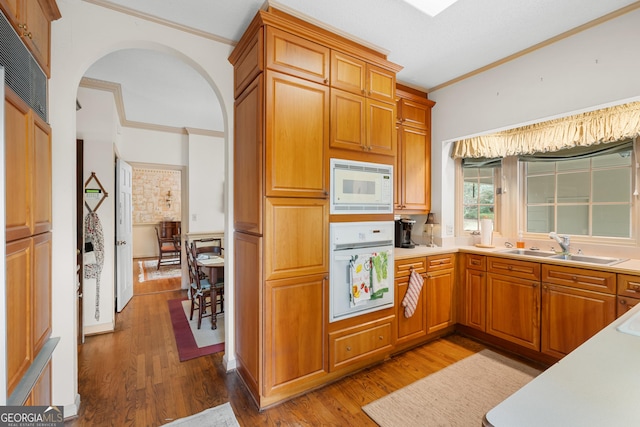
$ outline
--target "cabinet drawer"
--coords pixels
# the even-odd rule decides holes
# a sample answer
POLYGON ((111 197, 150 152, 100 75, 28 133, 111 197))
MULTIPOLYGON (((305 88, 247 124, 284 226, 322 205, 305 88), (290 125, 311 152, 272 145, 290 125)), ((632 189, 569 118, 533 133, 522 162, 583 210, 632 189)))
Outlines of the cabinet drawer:
POLYGON ((454 268, 454 254, 441 254, 443 255, 430 256, 426 258, 427 262, 426 266, 428 272, 436 271, 454 268))
POLYGON ((397 260, 395 262, 395 278, 408 277, 414 269, 421 274, 427 272, 427 261, 425 257, 419 258, 413 258, 397 260))
POLYGON ((618 295, 623 296, 628 296, 634 298, 640 298, 640 276, 635 276, 623 274, 617 274, 617 289, 618 295))
POLYGON ((329 335, 331 358, 331 371, 376 355, 392 350, 392 323, 393 317, 385 319, 386 323, 378 323, 365 329, 353 328, 336 332, 329 335))
POLYGON ((469 269, 482 271, 486 271, 486 257, 482 255, 470 254, 465 254, 464 259, 464 268, 469 269))
POLYGON ((582 289, 595 291, 612 294, 616 294, 616 273, 593 270, 544 264, 542 270, 542 282, 556 284, 582 289))
POLYGON ((487 269, 489 272, 499 274, 533 280, 540 280, 540 264, 538 263, 501 258, 487 257, 487 269))
POLYGON ((636 298, 628 298, 619 296, 617 299, 616 317, 620 317, 640 302, 640 299, 636 298))

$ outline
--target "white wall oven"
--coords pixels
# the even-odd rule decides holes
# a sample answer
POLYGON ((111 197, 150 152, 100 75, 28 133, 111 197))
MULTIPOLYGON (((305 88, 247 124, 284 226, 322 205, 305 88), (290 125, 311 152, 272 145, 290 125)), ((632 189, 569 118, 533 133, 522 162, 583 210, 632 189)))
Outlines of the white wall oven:
POLYGON ((330 163, 330 177, 331 193, 330 214, 376 214, 393 213, 393 166, 390 165, 331 158, 330 163))
POLYGON ((358 222, 330 223, 330 322, 337 321, 387 308, 394 306, 394 221, 382 221, 380 222, 358 222))

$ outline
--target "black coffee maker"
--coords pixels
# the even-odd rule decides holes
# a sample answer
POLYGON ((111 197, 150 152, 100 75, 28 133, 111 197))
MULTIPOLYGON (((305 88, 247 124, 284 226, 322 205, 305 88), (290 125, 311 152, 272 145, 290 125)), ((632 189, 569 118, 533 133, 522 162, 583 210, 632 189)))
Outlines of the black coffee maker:
POLYGON ((395 247, 402 248, 414 248, 415 246, 411 239, 411 234, 413 226, 416 221, 411 219, 406 218, 403 218, 395 220, 395 247))

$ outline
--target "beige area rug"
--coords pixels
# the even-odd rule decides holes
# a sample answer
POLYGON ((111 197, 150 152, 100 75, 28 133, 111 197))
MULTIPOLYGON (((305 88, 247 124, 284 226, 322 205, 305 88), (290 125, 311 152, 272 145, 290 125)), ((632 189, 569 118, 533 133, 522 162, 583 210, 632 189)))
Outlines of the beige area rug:
POLYGON ((537 376, 541 371, 488 350, 483 350, 369 404, 362 408, 372 420, 382 427, 433 426, 458 426, 462 427, 481 426, 484 415, 491 409, 537 376))
POLYGON ((145 260, 138 262, 139 266, 139 278, 138 282, 141 283, 148 281, 170 278, 181 277, 182 271, 180 264, 172 265, 164 265, 157 269, 157 260, 145 260))
POLYGON ((190 427, 194 426, 203 427, 228 427, 235 426, 240 427, 229 401, 216 407, 208 409, 204 411, 194 415, 176 420, 164 425, 167 426, 185 426, 190 427))
POLYGON ((197 312, 194 312, 193 320, 189 320, 191 303, 190 299, 181 301, 181 302, 185 316, 188 322, 197 347, 201 348, 224 342, 225 340, 225 318, 224 313, 216 315, 216 330, 211 330, 211 318, 206 318, 202 319, 201 329, 197 329, 197 312))

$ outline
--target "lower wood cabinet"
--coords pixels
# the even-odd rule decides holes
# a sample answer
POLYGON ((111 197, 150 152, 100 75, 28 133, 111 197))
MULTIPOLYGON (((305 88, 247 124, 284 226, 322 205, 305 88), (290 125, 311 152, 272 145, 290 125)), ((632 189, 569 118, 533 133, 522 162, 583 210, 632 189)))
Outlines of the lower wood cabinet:
POLYGON ((454 309, 454 288, 455 278, 454 269, 448 269, 431 272, 428 272, 423 291, 426 299, 426 324, 427 334, 435 332, 455 324, 454 309))
MULTIPOLYGON (((402 304, 408 289, 409 283, 409 276, 405 276, 395 280, 396 286, 396 307, 397 329, 398 333, 397 338, 397 345, 399 345, 425 337, 427 333, 425 299, 426 292, 421 292, 414 314, 410 317, 405 317, 405 308, 402 304)), ((426 273, 422 273, 423 280, 426 280, 426 273)))
POLYGON ((617 299, 616 317, 620 317, 632 308, 637 304, 640 303, 640 299, 638 298, 619 297, 617 299))
POLYGON ((378 320, 364 324, 336 331, 329 334, 329 345, 331 357, 330 370, 332 371, 352 365, 354 365, 367 359, 373 360, 377 356, 389 354, 393 348, 394 342, 393 336, 394 320, 394 316, 389 316, 378 320))
POLYGON ((264 352, 265 356, 264 395, 268 396, 275 393, 308 388, 307 383, 325 375, 328 371, 325 322, 328 309, 325 298, 327 278, 324 274, 269 281, 266 281, 264 303, 264 352))
POLYGON ((487 319, 486 332, 495 336, 536 351, 540 351, 540 283, 532 280, 489 272, 487 276, 487 319))
POLYGON ((565 356, 613 321, 616 317, 616 296, 602 293, 543 283, 542 290, 542 335, 541 352, 560 358, 565 356))
POLYGON ((482 331, 486 331, 486 257, 481 255, 471 254, 463 254, 462 267, 464 270, 464 280, 462 286, 462 299, 461 304, 462 308, 462 312, 459 319, 462 324, 482 331))

